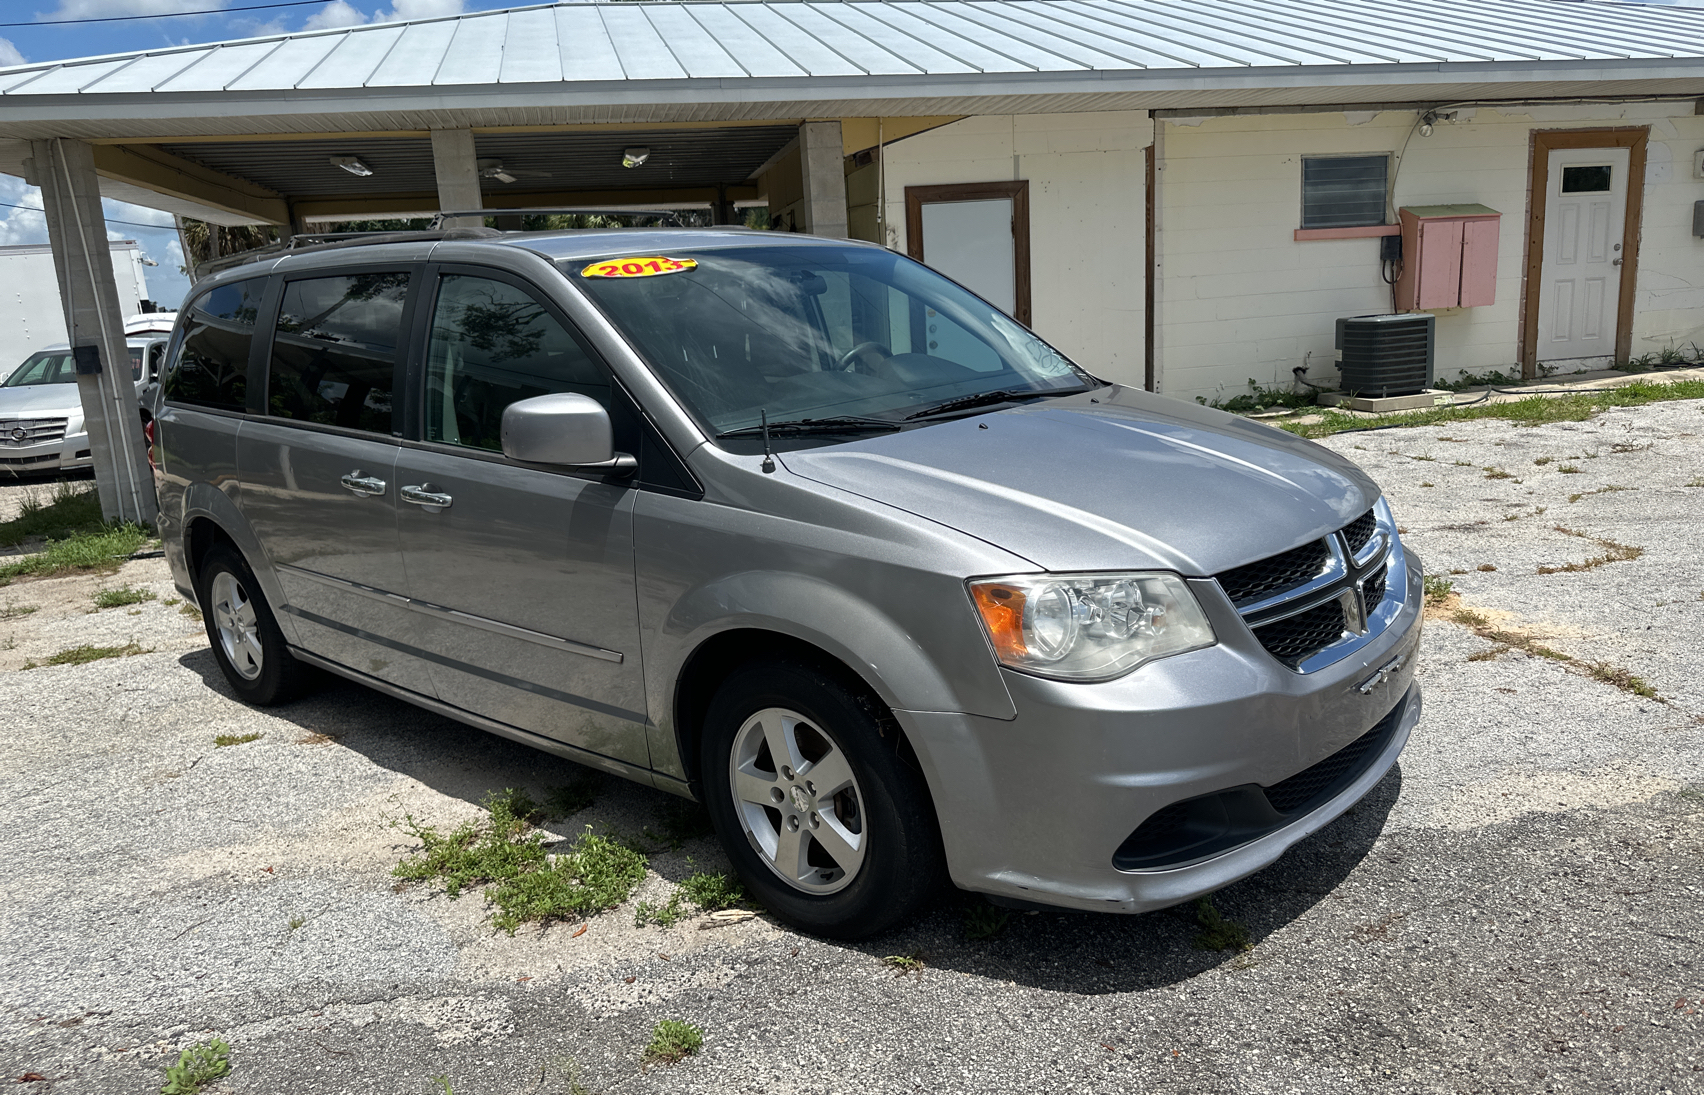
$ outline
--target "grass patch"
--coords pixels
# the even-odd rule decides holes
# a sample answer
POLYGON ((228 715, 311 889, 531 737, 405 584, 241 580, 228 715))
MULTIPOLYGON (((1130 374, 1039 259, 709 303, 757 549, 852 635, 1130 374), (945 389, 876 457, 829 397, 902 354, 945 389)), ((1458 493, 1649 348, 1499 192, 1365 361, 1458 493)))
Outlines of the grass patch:
POLYGON ((1627 670, 1604 662, 1585 663, 1585 670, 1592 678, 1612 685, 1622 690, 1644 698, 1657 699, 1658 695, 1654 687, 1646 681, 1627 670))
POLYGON ((923 952, 915 951, 908 955, 888 955, 881 959, 883 965, 895 971, 896 975, 901 977, 911 974, 916 974, 920 980, 925 963, 923 952))
POLYGON ((1483 469, 1485 473, 1484 478, 1490 480, 1513 479, 1515 478, 1512 474, 1499 467, 1487 467, 1483 469))
POLYGON ((1589 540, 1605 549, 1603 553, 1577 563, 1572 562, 1553 567, 1541 566, 1537 568, 1537 574, 1573 573, 1589 571, 1613 562, 1628 561, 1639 558, 1643 553, 1643 548, 1623 544, 1603 538, 1595 537, 1558 525, 1554 530, 1566 535, 1589 540))
POLYGON ((492 923, 511 934, 523 922, 581 918, 622 904, 645 877, 645 857, 617 841, 585 831, 565 854, 547 852, 544 835, 532 827, 540 808, 519 790, 494 791, 486 800, 487 817, 464 823, 446 834, 409 816, 391 823, 421 842, 421 853, 404 859, 391 873, 401 880, 437 883, 454 899, 470 887, 487 886, 486 898, 496 909, 492 923))
POLYGON ((1247 380, 1248 392, 1225 400, 1216 399, 1210 401, 1198 396, 1197 401, 1214 408, 1240 414, 1260 413, 1277 408, 1288 408, 1293 409, 1316 406, 1318 393, 1310 389, 1302 394, 1277 388, 1262 388, 1253 377, 1247 380))
POLYGON ((1575 503, 1585 497, 1600 494, 1634 490, 1638 488, 1615 485, 1606 485, 1606 486, 1592 490, 1575 493, 1568 496, 1568 503, 1575 503))
POLYGON ((995 906, 990 903, 982 902, 971 906, 967 911, 965 921, 965 934, 968 939, 975 941, 991 940, 1003 934, 1010 922, 1011 914, 1009 910, 995 906))
POLYGON ((1216 908, 1210 898, 1204 897, 1195 901, 1196 921, 1201 929, 1196 936, 1194 942, 1197 949, 1215 951, 1235 950, 1241 953, 1253 949, 1247 929, 1238 922, 1226 919, 1216 908))
POLYGON ((231 1070, 229 1044, 221 1039, 215 1038, 207 1042, 200 1043, 183 1051, 175 1064, 167 1067, 165 1083, 161 1089, 161 1095, 193 1095, 203 1090, 204 1086, 229 1074, 231 1070))
POLYGON ((0 607, 0 620, 8 620, 23 617, 36 612, 40 606, 30 605, 24 605, 8 604, 0 607))
POLYGON ((1282 428, 1304 437, 1315 438, 1372 427, 1420 427, 1439 423, 1501 418, 1517 425, 1535 425, 1567 421, 1583 421, 1609 408, 1639 406, 1658 401, 1704 398, 1704 380, 1683 380, 1665 384, 1639 380, 1612 390, 1554 397, 1536 396, 1499 404, 1430 408, 1387 415, 1371 420, 1331 409, 1323 411, 1319 422, 1281 424, 1282 428))
POLYGON ((1440 605, 1454 593, 1454 583, 1445 578, 1431 575, 1427 575, 1423 579, 1424 598, 1428 605, 1435 607, 1440 605))
POLYGON ((650 922, 666 927, 671 926, 690 915, 687 906, 695 906, 701 912, 707 913, 738 906, 747 902, 748 898, 740 883, 723 873, 697 872, 685 879, 664 903, 640 902, 635 911, 635 926, 640 927, 650 922))
POLYGON ((1542 644, 1537 637, 1525 631, 1496 626, 1485 614, 1462 605, 1458 596, 1452 595, 1435 607, 1437 613, 1467 628, 1475 634, 1493 644, 1491 649, 1468 656, 1468 661, 1489 661, 1511 650, 1557 662, 1569 670, 1611 685, 1631 694, 1661 703, 1668 704, 1648 682, 1627 670, 1602 661, 1586 662, 1542 644))
POLYGON ((98 494, 94 487, 80 487, 68 482, 55 483, 46 496, 33 491, 25 498, 16 517, 0 524, 0 546, 15 546, 31 538, 65 538, 74 534, 99 532, 105 525, 98 494))
POLYGON ((1487 564, 1480 564, 1476 569, 1480 572, 1495 572, 1499 569, 1493 564, 1485 563, 1487 564))
POLYGON ((132 641, 124 646, 104 647, 86 645, 65 649, 51 655, 44 661, 39 663, 32 661, 25 664, 24 669, 35 668, 39 666, 80 665, 104 659, 127 657, 151 652, 132 641))
POLYGON ((1581 474, 1581 469, 1577 466, 1570 464, 1559 466, 1557 470, 1561 474, 1581 474))
POLYGON ((203 616, 202 612, 195 606, 188 603, 183 603, 179 608, 179 613, 194 620, 198 623, 202 622, 203 616))
POLYGON ((261 732, 253 732, 241 735, 227 734, 217 735, 214 742, 216 747, 229 747, 252 742, 259 739, 263 736, 261 732))
POLYGON ((150 591, 136 589, 127 585, 114 589, 102 589, 95 594, 94 602, 97 609, 105 609, 133 605, 155 600, 157 596, 150 591))
POLYGON ((15 579, 23 577, 46 578, 79 572, 111 573, 116 571, 123 559, 139 549, 147 541, 147 533, 141 525, 127 524, 103 528, 99 531, 74 533, 61 540, 49 540, 40 553, 24 557, 17 562, 0 567, 0 585, 8 584, 15 579))
POLYGON ((1553 458, 1549 456, 1543 456, 1535 459, 1533 462, 1535 466, 1543 466, 1553 462, 1553 458))
POLYGON ((702 1048, 703 1032, 699 1027, 683 1021, 673 1020, 661 1020, 654 1025, 652 1038, 645 1050, 644 1061, 648 1064, 662 1063, 672 1065, 698 1052, 702 1048))

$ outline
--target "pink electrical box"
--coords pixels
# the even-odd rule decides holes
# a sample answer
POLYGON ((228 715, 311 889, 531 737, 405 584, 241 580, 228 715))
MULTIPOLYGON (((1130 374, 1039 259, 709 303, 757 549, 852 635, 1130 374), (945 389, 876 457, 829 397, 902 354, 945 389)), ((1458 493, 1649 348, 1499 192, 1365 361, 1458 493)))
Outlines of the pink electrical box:
POLYGON ((1397 307, 1403 311, 1488 305, 1494 304, 1500 213, 1481 204, 1404 207, 1399 210, 1404 263, 1396 287, 1397 307))

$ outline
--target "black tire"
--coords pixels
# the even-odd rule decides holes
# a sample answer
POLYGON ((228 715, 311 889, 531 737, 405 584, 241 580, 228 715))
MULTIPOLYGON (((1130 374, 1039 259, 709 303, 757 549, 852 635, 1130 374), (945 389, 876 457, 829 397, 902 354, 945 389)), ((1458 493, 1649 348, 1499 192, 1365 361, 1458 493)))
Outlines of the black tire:
MULTIPOLYGON (((903 742, 901 731, 878 700, 857 682, 798 661, 780 660, 750 663, 729 675, 708 707, 702 742, 702 788, 711 819, 745 887, 780 919, 809 933, 840 939, 858 939, 873 935, 915 914, 946 876, 940 836, 924 781, 903 742), (835 892, 805 892, 783 878, 742 817, 732 782, 730 760, 738 739, 758 713, 775 708, 798 713, 815 743, 828 743, 842 754, 856 782, 851 790, 857 799, 834 811, 859 825, 863 860, 835 892)), ((786 822, 781 811, 794 810, 784 792, 777 809, 767 809, 777 833, 786 822)), ((803 805, 795 816, 820 820, 803 805)), ((815 769, 814 765, 799 770, 799 784, 815 769)), ((811 857, 828 849, 807 843, 811 857)), ((776 787, 788 787, 778 773, 776 787)))
POLYGON ((249 566, 239 552, 224 542, 209 548, 196 579, 196 589, 212 651, 225 678, 239 698, 252 705, 264 707, 288 703, 302 688, 306 668, 291 655, 273 614, 249 566), (215 600, 222 576, 231 580, 253 611, 252 634, 244 636, 260 651, 259 659, 247 660, 240 645, 235 649, 244 662, 243 669, 236 664, 221 632, 221 611, 215 600))

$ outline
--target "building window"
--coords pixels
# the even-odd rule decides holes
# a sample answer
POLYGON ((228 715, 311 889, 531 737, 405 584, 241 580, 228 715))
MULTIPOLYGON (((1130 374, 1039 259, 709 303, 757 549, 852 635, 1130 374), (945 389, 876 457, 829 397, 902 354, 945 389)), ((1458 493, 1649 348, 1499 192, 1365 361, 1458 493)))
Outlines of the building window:
POLYGON ((1302 229, 1342 228, 1381 225, 1385 223, 1386 200, 1390 158, 1388 154, 1375 155, 1302 157, 1302 229))

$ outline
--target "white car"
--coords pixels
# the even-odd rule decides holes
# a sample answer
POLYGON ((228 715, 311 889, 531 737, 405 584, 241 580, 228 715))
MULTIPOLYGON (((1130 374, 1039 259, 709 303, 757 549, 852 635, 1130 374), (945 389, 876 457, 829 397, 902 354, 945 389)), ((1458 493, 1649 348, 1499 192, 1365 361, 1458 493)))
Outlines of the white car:
MULTIPOLYGON (((87 468, 92 462, 71 347, 62 345, 40 350, 30 356, 0 386, 0 472, 35 473, 87 468)), ((167 339, 164 334, 150 333, 128 338, 130 376, 138 392, 157 377, 167 339)))

